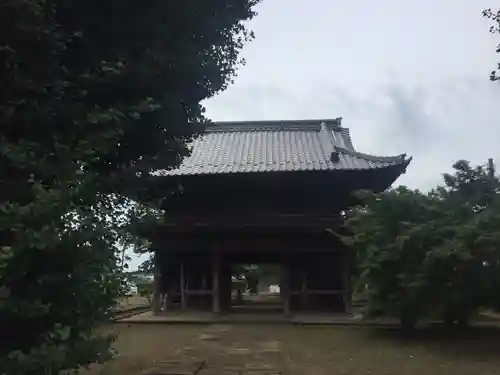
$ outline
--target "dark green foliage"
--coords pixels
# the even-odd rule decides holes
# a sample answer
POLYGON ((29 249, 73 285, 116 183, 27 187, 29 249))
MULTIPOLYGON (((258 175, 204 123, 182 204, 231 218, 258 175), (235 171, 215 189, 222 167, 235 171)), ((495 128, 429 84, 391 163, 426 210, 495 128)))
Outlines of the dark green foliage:
POLYGON ((426 304, 421 304, 423 291, 428 287, 420 266, 425 258, 428 244, 432 239, 427 237, 428 228, 429 224, 426 219, 430 214, 430 208, 427 195, 401 187, 379 195, 363 194, 362 198, 366 203, 366 207, 359 207, 349 214, 347 224, 350 230, 354 235, 346 240, 349 245, 353 245, 356 250, 360 269, 360 274, 357 287, 363 291, 367 300, 370 314, 376 314, 381 313, 399 316, 403 319, 413 321, 423 312, 416 309, 426 308, 426 304))
MULTIPOLYGON (((490 32, 496 35, 500 34, 500 10, 494 11, 490 8, 483 11, 483 16, 493 22, 493 25, 490 26, 490 32)), ((500 70, 500 63, 497 64, 497 69, 491 72, 490 77, 491 80, 494 81, 500 80, 500 76, 498 74, 500 70)), ((496 48, 496 52, 500 54, 500 42, 496 48)))
POLYGON ((399 317, 404 325, 413 326, 420 317, 438 317, 449 323, 466 323, 469 318, 479 307, 494 306, 498 303, 497 291, 500 286, 500 212, 499 179, 483 167, 471 168, 467 162, 461 161, 454 165, 455 174, 444 176, 445 184, 427 194, 401 187, 376 195, 366 193, 362 195, 363 205, 353 210, 348 216, 347 225, 353 235, 344 239, 356 250, 359 268, 358 289, 368 301, 369 314, 381 313, 399 317))
POLYGON ((151 253, 146 260, 140 265, 139 266, 139 271, 151 273, 154 271, 154 257, 151 253))
POLYGON ((448 267, 447 272, 442 272, 440 282, 447 282, 441 296, 443 307, 444 320, 448 322, 457 321, 463 323, 467 321, 471 314, 481 306, 494 306, 498 297, 497 289, 500 285, 500 249, 498 245, 500 238, 500 182, 493 172, 481 166, 472 169, 468 163, 462 161, 455 164, 455 175, 445 175, 445 187, 435 192, 440 204, 439 208, 443 215, 439 223, 441 229, 440 236, 446 240, 434 250, 438 257, 437 266, 448 267))
POLYGON ((253 17, 252 8, 258 0, 189 1, 47 0, 5 0, 0 9, 0 329, 0 374, 54 374, 109 357, 109 338, 94 338, 94 329, 106 319, 119 292, 121 272, 118 268, 122 256, 115 245, 124 240, 122 223, 129 209, 118 193, 127 192, 133 181, 156 169, 174 167, 187 152, 185 144, 206 122, 200 101, 222 91, 233 77, 238 63, 238 52, 250 35, 241 23, 253 17))

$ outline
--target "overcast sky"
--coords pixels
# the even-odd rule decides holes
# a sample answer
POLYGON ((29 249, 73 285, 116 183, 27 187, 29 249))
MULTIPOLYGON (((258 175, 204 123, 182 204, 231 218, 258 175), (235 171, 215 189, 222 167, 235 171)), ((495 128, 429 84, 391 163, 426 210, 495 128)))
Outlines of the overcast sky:
MULTIPOLYGON (((354 144, 358 151, 382 155, 406 153, 414 158, 407 171, 397 182, 425 190, 441 182, 441 173, 449 171, 453 162, 464 158, 476 164, 485 163, 489 157, 495 158, 500 167, 500 125, 494 111, 500 104, 500 85, 489 81, 489 73, 496 65, 495 48, 500 39, 489 34, 489 23, 481 17, 482 8, 499 8, 498 0, 279 0, 264 0, 258 8, 259 15, 249 24, 257 38, 242 51, 247 64, 241 68, 235 83, 223 93, 205 103, 208 117, 218 121, 303 119, 343 117, 343 125, 351 129, 354 144)), ((136 268, 144 258, 132 257, 131 268, 136 268)))
POLYGON ((241 68, 235 83, 220 95, 206 102, 208 116, 213 120, 269 120, 343 117, 343 125, 351 129, 354 144, 358 151, 382 155, 405 153, 415 157, 406 174, 397 181, 412 187, 426 189, 441 181, 441 173, 449 170, 453 162, 459 159, 467 159, 478 165, 493 156, 500 165, 500 125, 494 111, 500 104, 500 84, 491 83, 488 78, 498 57, 494 51, 500 37, 489 34, 489 24, 481 15, 482 8, 499 8, 499 0, 357 0, 264 0, 257 8, 259 15, 249 23, 257 38, 242 51, 247 64, 241 68))

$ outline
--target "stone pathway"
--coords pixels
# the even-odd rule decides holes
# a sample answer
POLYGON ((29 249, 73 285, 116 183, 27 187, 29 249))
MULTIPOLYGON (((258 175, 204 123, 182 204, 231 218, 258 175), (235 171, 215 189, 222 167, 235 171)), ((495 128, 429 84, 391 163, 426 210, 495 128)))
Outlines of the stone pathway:
POLYGON ((276 375, 420 375, 453 375, 500 374, 500 358, 498 354, 500 346, 500 331, 490 328, 476 327, 456 335, 450 335, 437 328, 422 329, 415 337, 403 337, 395 330, 323 326, 296 326, 285 324, 240 324, 219 323, 210 325, 112 325, 111 332, 119 331, 120 335, 114 345, 118 354, 115 359, 102 366, 97 365, 88 370, 83 370, 81 375, 276 375))
MULTIPOLYGON (((141 375, 284 375, 284 361, 282 353, 282 344, 277 341, 270 341, 264 337, 256 337, 252 340, 248 340, 248 331, 243 336, 245 340, 238 340, 238 327, 227 325, 213 325, 206 328, 197 338, 196 348, 187 346, 179 350, 178 355, 186 360, 174 361, 163 361, 155 364, 155 366, 141 373, 141 375)), ((255 336, 259 336, 256 329, 255 336)))

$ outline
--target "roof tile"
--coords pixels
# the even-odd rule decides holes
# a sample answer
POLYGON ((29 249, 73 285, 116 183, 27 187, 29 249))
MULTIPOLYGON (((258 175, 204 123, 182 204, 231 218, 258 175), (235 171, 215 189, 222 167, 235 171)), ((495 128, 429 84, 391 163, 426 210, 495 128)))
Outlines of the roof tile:
POLYGON ((353 146, 349 130, 340 126, 340 119, 333 120, 319 120, 215 123, 207 128, 206 133, 193 140, 191 155, 185 158, 178 168, 159 172, 160 175, 189 175, 235 173, 285 171, 330 170, 352 170, 382 168, 410 162, 402 155, 387 157, 380 157, 356 152, 353 146), (339 156, 338 162, 332 162, 331 157, 332 152, 337 152, 339 156))

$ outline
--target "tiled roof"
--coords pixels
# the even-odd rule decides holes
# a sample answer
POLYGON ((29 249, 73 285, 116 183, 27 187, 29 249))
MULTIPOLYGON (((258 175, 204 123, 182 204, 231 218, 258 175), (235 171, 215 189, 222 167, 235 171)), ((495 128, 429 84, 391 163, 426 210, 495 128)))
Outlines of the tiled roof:
POLYGON ((388 157, 380 157, 356 152, 353 146, 349 130, 341 126, 341 118, 332 120, 274 121, 244 122, 222 122, 214 123, 207 128, 205 134, 193 140, 191 155, 185 158, 178 168, 166 171, 161 171, 159 175, 191 175, 258 172, 288 171, 337 170, 353 170, 382 168, 397 165, 407 165, 410 160, 403 155, 388 157))

